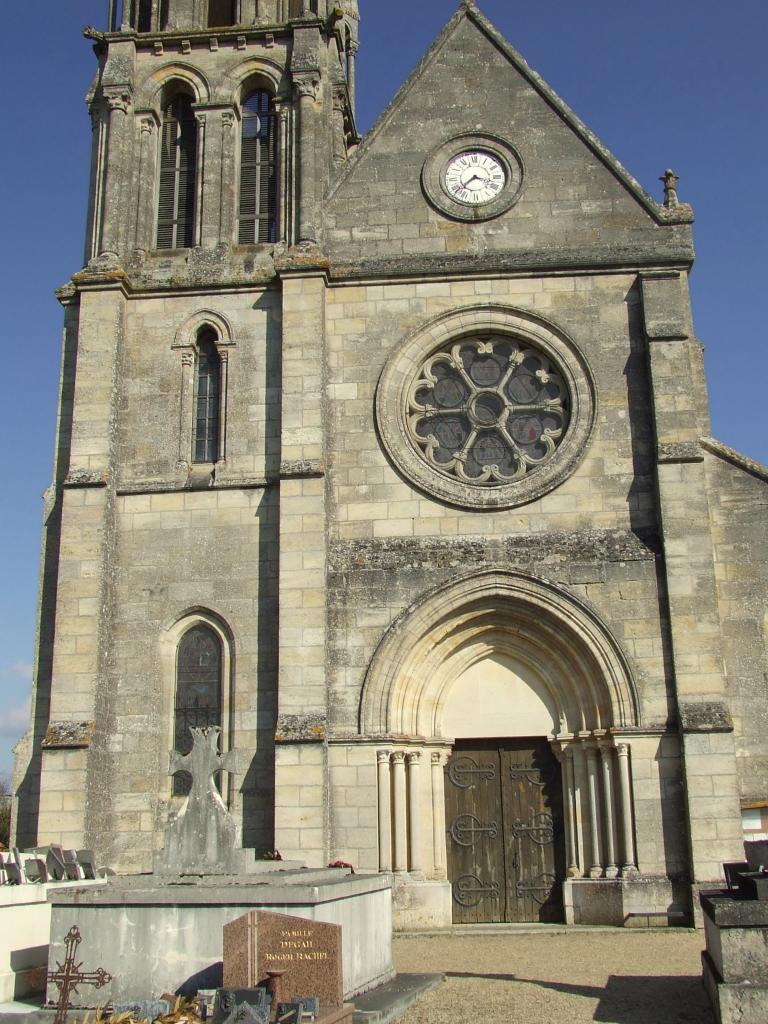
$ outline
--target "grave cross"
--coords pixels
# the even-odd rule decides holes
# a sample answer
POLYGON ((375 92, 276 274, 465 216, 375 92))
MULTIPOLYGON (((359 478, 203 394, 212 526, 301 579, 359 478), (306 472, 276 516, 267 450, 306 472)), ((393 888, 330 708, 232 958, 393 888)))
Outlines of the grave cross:
POLYGON ((57 963, 56 969, 48 973, 48 981, 56 985, 59 991, 59 999, 53 1024, 65 1024, 71 991, 77 993, 79 984, 89 984, 99 989, 112 980, 112 976, 103 968, 98 968, 91 972, 81 972, 82 962, 75 963, 76 950, 81 941, 81 935, 77 926, 73 926, 67 934, 64 941, 66 954, 64 964, 57 963))
POLYGON ((233 774, 237 773, 237 751, 232 750, 223 755, 219 753, 219 736, 221 731, 219 727, 190 728, 193 740, 193 747, 189 754, 183 755, 176 751, 170 753, 169 775, 184 770, 192 775, 192 784, 188 803, 192 805, 204 802, 210 794, 219 800, 219 795, 213 778, 216 772, 225 771, 233 774))

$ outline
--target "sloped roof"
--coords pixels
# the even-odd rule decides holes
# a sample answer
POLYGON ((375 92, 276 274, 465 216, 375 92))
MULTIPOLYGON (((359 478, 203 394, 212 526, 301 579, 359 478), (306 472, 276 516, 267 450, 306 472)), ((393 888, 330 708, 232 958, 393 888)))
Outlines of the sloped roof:
POLYGON ((768 483, 768 467, 744 455, 727 445, 711 437, 702 437, 700 441, 701 446, 710 453, 744 471, 768 483))

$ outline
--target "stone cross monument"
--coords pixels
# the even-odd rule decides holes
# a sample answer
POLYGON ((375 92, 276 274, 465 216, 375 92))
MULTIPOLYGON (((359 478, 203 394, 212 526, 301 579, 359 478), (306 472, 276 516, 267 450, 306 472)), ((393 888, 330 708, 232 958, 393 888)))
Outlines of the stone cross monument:
POLYGON ((164 849, 157 854, 155 871, 162 874, 236 874, 246 870, 246 852, 240 848, 238 825, 221 798, 213 776, 218 772, 237 773, 237 751, 233 750, 221 755, 219 751, 220 727, 191 728, 193 747, 189 754, 183 755, 175 751, 170 752, 169 775, 184 770, 192 775, 191 790, 181 810, 169 819, 166 829, 164 849))

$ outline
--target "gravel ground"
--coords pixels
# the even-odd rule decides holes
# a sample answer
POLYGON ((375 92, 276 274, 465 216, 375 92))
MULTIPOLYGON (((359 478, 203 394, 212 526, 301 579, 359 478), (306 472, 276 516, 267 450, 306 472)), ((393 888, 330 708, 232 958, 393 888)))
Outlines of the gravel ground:
POLYGON ((485 1024, 573 1024, 596 1021, 611 1024, 715 1024, 702 983, 700 954, 704 941, 703 932, 684 930, 645 931, 616 929, 542 933, 516 932, 496 935, 456 933, 443 935, 394 938, 394 964, 399 972, 445 973, 446 981, 409 1009, 401 1024, 454 1024, 475 1021, 485 1024))

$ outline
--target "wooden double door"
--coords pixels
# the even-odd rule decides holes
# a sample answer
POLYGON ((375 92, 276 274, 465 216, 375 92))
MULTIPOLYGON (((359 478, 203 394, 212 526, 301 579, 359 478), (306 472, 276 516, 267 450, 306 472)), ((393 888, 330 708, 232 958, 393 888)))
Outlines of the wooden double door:
POLYGON ((446 767, 445 780, 448 876, 452 885, 453 923, 530 922, 557 922, 563 920, 562 889, 565 867, 560 767, 545 739, 529 739, 457 741, 446 767))

